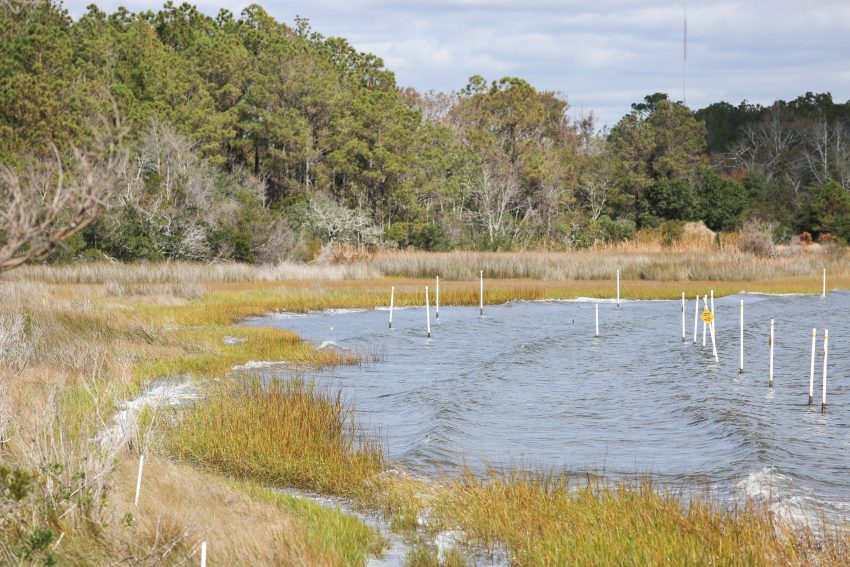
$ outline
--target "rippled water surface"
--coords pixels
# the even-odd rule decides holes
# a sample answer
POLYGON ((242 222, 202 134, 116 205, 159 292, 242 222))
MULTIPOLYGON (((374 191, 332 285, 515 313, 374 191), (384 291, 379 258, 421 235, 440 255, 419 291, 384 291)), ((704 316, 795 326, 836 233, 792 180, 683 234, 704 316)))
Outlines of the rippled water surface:
POLYGON ((727 494, 734 492, 758 498, 770 497, 786 512, 795 516, 825 512, 834 517, 845 517, 850 509, 850 293, 834 292, 824 300, 818 296, 783 296, 742 295, 716 299, 719 365, 712 359, 710 338, 703 348, 701 321, 697 346, 693 344, 694 302, 690 297, 686 311, 687 342, 681 342, 681 303, 677 301, 624 302, 619 308, 611 302, 600 303, 600 338, 594 338, 594 302, 519 302, 486 307, 484 318, 472 307, 441 308, 439 321, 432 317, 432 339, 425 338, 425 308, 395 310, 393 329, 387 329, 387 310, 316 313, 304 316, 278 315, 252 320, 248 324, 284 327, 320 345, 384 354, 381 363, 341 368, 314 376, 318 382, 342 389, 346 398, 355 403, 360 423, 384 436, 391 458, 415 469, 441 470, 464 462, 480 472, 488 465, 550 468, 622 478, 645 472, 674 485, 707 486, 727 494), (820 413, 823 327, 830 332, 827 414, 820 413), (807 406, 812 326, 819 328, 814 407, 807 406), (768 388, 769 319, 776 319, 775 388, 768 388), (738 372, 739 326, 738 311, 741 298, 745 304, 745 374, 738 372))

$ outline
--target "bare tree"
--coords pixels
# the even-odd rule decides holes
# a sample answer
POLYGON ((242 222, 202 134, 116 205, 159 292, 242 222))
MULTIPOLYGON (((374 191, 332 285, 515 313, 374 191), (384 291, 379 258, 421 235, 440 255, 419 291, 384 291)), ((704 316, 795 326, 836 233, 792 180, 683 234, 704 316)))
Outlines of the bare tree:
POLYGON ((833 180, 840 184, 844 189, 850 189, 850 129, 846 124, 836 121, 830 124, 825 117, 821 117, 807 128, 804 134, 804 152, 803 159, 809 172, 817 183, 823 183, 829 180, 833 180))
POLYGON ((114 142, 110 144, 94 144, 97 149, 88 151, 77 150, 73 151, 73 166, 71 171, 66 171, 58 150, 53 146, 52 159, 34 160, 21 170, 17 171, 6 165, 0 165, 0 272, 17 267, 27 262, 44 257, 57 246, 89 225, 106 206, 126 170, 126 153, 117 149, 114 142))
POLYGON ((779 112, 772 111, 758 124, 746 126, 743 130, 741 139, 733 145, 731 149, 724 157, 724 162, 727 167, 740 168, 747 172, 760 172, 769 181, 785 174, 797 191, 800 185, 795 159, 794 151, 799 142, 799 133, 788 125, 779 112))
POLYGON ((513 215, 519 208, 517 202, 521 189, 518 177, 510 168, 505 168, 496 174, 488 164, 484 164, 481 169, 471 188, 471 193, 477 208, 476 215, 479 221, 487 230, 489 242, 492 244, 506 232, 508 223, 514 219, 513 215))

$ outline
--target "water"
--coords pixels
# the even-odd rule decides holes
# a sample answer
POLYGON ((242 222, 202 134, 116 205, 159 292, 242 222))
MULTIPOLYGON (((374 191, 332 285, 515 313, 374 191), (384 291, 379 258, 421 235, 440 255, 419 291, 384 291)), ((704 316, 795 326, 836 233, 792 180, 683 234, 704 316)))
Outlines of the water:
MULTIPOLYGON (((681 342, 681 301, 600 303, 600 338, 594 338, 594 303, 590 301, 552 302, 517 302, 485 308, 485 317, 479 317, 477 307, 442 307, 439 320, 432 319, 432 339, 425 338, 425 308, 394 310, 393 330, 387 328, 387 310, 322 312, 304 316, 280 315, 251 320, 248 324, 288 328, 317 344, 356 351, 383 352, 384 361, 315 374, 316 381, 342 390, 345 398, 356 406, 359 423, 385 437, 390 458, 415 471, 445 471, 463 463, 480 472, 489 466, 554 469, 615 479, 647 474, 663 485, 706 488, 719 499, 747 497, 769 500, 776 511, 793 520, 845 519, 850 511, 850 393, 846 378, 850 367, 850 293, 834 292, 827 297, 742 295, 716 299, 716 329, 720 364, 713 363, 710 338, 703 349, 701 320, 697 346, 692 343, 694 308, 692 297, 686 307, 687 342, 681 342), (820 413, 823 327, 830 330, 828 412, 820 413), (814 406, 807 406, 812 326, 819 329, 814 406), (775 388, 768 388, 769 319, 775 318, 775 388), (739 300, 745 300, 745 374, 739 374, 739 300)), ((264 374, 286 371, 264 368, 264 374)))

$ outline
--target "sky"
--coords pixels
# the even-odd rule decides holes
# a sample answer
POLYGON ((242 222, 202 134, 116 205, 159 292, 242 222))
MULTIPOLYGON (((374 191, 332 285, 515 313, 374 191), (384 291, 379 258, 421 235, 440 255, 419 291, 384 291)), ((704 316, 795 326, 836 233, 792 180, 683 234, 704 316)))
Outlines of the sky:
MULTIPOLYGON (((377 54, 396 75, 398 84, 424 90, 453 91, 465 86, 469 77, 478 74, 490 80, 508 76, 520 76, 539 89, 556 91, 568 99, 574 116, 594 112, 598 126, 615 124, 630 108, 631 104, 654 92, 666 92, 676 100, 683 100, 683 0, 662 1, 598 0, 592 1, 554 0, 417 0, 255 0, 277 19, 292 25, 296 16, 308 17, 314 30, 324 35, 346 37, 357 49, 377 54)), ((686 103, 696 109, 717 101, 769 103, 777 99, 791 99, 806 92, 831 92, 838 102, 850 99, 850 0, 742 0, 737 2, 717 0, 687 0, 688 53, 686 103)), ((199 0, 195 5, 213 16, 222 6, 237 14, 249 3, 229 0, 199 0)), ((122 4, 131 10, 154 9, 160 5, 134 1, 99 0, 97 6, 110 12, 122 4)), ((64 3, 73 16, 79 16, 93 0, 71 0, 64 3)))

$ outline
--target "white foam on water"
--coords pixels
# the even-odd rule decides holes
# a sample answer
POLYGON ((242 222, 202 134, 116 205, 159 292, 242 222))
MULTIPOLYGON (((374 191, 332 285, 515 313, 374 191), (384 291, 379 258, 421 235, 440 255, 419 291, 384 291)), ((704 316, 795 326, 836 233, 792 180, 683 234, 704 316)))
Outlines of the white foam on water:
POLYGON ((785 522, 794 527, 809 527, 817 532, 827 523, 840 520, 846 516, 847 510, 845 505, 816 498, 812 489, 802 486, 791 477, 778 472, 772 467, 766 467, 760 470, 751 472, 747 477, 738 483, 738 488, 745 497, 756 502, 765 504, 772 513, 785 522))
POLYGON ((232 368, 233 371, 261 369, 284 366, 291 364, 286 361, 255 361, 251 360, 242 365, 237 365, 232 368))
POLYGON ((179 406, 198 397, 197 387, 188 378, 181 382, 166 380, 155 382, 144 390, 139 397, 132 400, 120 402, 117 404, 121 409, 113 416, 111 425, 101 432, 97 439, 104 447, 116 447, 127 442, 132 435, 137 431, 138 423, 138 415, 145 409, 149 407, 156 409, 179 406))
POLYGON ((321 343, 318 348, 320 350, 329 348, 333 348, 337 347, 337 343, 335 341, 331 340, 326 340, 321 343))

